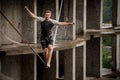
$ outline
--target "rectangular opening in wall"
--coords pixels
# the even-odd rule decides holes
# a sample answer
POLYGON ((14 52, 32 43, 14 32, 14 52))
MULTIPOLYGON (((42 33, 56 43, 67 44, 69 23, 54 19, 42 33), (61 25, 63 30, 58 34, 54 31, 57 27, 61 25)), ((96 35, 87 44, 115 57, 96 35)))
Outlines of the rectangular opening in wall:
POLYGON ((115 62, 111 59, 113 59, 112 50, 112 44, 113 40, 112 42, 113 38, 112 35, 104 35, 102 38, 102 45, 103 43, 102 50, 102 66, 103 64, 102 68, 103 66, 102 71, 102 76, 104 76, 112 73, 111 69, 112 69, 113 64, 111 63, 115 62))
POLYGON ((103 21, 102 24, 103 22, 102 28, 111 28, 112 26, 112 0, 103 0, 103 6, 102 4, 103 9, 101 10, 103 10, 102 17, 103 21))

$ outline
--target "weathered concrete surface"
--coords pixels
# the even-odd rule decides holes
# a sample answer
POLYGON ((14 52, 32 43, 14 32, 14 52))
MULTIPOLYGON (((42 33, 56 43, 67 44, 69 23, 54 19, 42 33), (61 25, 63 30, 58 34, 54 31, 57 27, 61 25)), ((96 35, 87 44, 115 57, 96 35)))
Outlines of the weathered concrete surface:
POLYGON ((101 4, 101 0, 87 0, 87 29, 100 29, 100 16, 101 4))
POLYGON ((117 13, 117 25, 119 25, 120 27, 120 0, 118 0, 118 1, 117 5, 118 3, 117 10, 118 10, 117 13))
POLYGON ((81 35, 83 31, 83 10, 84 4, 84 0, 76 0, 77 4, 76 2, 76 33, 77 35, 81 35))
POLYGON ((86 54, 84 52, 84 47, 83 46, 77 47, 76 50, 76 80, 85 80, 84 77, 85 76, 87 75, 84 75, 85 71, 84 70, 85 65, 84 67, 84 56, 82 55, 86 54))
MULTIPOLYGON (((1 15, 0 15, 0 30, 1 30, 1 15)), ((3 38, 0 36, 0 47, 1 47, 1 41, 3 40, 1 38, 3 38)), ((1 3, 0 3, 0 10, 1 10, 1 3)), ((2 35, 0 34, 0 35, 2 35)))
POLYGON ((117 35, 117 68, 120 73, 120 35, 117 35))
MULTIPOLYGON (((10 79, 8 78, 15 80, 21 80, 21 68, 22 64, 21 66, 21 60, 20 56, 8 56, 6 57, 2 57, 1 60, 1 71, 5 76, 2 77, 8 79, 10 79), (6 76, 8 77, 5 77, 6 76)), ((3 78, 3 80, 4 80, 4 79, 3 78)))
POLYGON ((101 56, 100 51, 100 46, 101 42, 100 44, 100 38, 92 38, 92 39, 87 41, 86 46, 86 73, 88 77, 100 77, 101 73, 100 72, 101 69, 100 64, 101 66, 100 61, 100 56, 101 58, 100 54, 101 56))
POLYGON ((56 80, 56 53, 54 52, 52 57, 51 64, 51 68, 44 68, 46 67, 43 65, 46 65, 40 62, 42 61, 38 59, 37 66, 37 80, 56 80))
POLYGON ((1 78, 0 76, 0 80, 34 80, 34 55, 25 55, 23 56, 6 56, 1 58, 1 73, 3 74, 0 74, 1 78))
MULTIPOLYGON (((14 44, 15 45, 10 45, 2 46, 1 50, 5 51, 6 53, 6 55, 22 55, 29 54, 33 54, 33 52, 30 48, 30 47, 29 48, 28 44, 18 45, 14 44)), ((54 51, 59 50, 67 49, 72 48, 78 44, 80 44, 84 42, 84 39, 80 40, 69 40, 68 42, 68 40, 57 42, 59 43, 54 46, 54 51)), ((35 51, 39 53, 42 52, 43 52, 43 51, 40 44, 34 45, 36 44, 29 44, 31 47, 32 46, 35 51)))
POLYGON ((22 56, 22 64, 20 65, 21 67, 21 80, 34 80, 34 55, 26 55, 22 56))
MULTIPOLYGON (((12 0, 8 1, 6 0, 2 0, 0 1, 1 5, 1 9, 2 11, 8 18, 16 27, 21 33, 22 20, 21 15, 22 15, 21 12, 21 5, 22 5, 20 0, 19 1, 17 0, 12 0)), ((16 32, 14 29, 13 30, 11 26, 2 16, 1 18, 1 23, 0 27, 4 33, 5 34, 7 35, 12 39, 16 41, 21 42, 21 38, 20 37, 16 32)), ((2 39, 2 43, 0 44, 9 44, 12 43, 7 40, 8 39, 2 38, 2 39)))
MULTIPOLYGON (((33 13, 34 11, 34 0, 22 0, 22 8, 21 6, 22 10, 22 33, 27 40, 31 43, 35 42, 34 41, 34 20, 30 17, 26 11, 25 12, 24 6, 29 6, 30 9, 33 13)), ((24 41, 23 40, 23 42, 24 42, 24 41)))
POLYGON ((64 67, 65 70, 64 75, 64 79, 67 80, 73 80, 73 56, 72 58, 73 54, 72 51, 73 53, 73 49, 69 49, 65 50, 65 54, 64 52, 65 56, 64 54, 65 58, 64 56, 65 64, 64 62, 65 67, 64 65, 65 69, 64 67))
POLYGON ((0 73, 0 80, 15 80, 9 77, 4 75, 5 74, 0 73))
POLYGON ((116 44, 117 46, 116 39, 116 35, 112 35, 112 70, 115 71, 116 71, 117 66, 116 62, 117 58, 116 60, 117 57, 116 52, 117 48, 116 44))

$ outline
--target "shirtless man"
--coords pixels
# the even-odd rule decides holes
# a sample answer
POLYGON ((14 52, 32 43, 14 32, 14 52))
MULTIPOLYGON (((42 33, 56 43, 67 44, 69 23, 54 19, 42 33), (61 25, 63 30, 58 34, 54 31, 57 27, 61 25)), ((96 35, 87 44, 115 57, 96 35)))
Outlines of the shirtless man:
POLYGON ((39 17, 35 15, 35 14, 31 12, 27 6, 25 6, 26 11, 27 11, 32 18, 37 20, 37 21, 41 23, 41 44, 44 52, 44 56, 46 63, 46 67, 49 68, 50 68, 50 66, 53 50, 53 39, 52 30, 53 26, 57 25, 55 26, 59 25, 57 26, 61 25, 60 26, 72 25, 75 23, 73 22, 59 22, 53 19, 51 19, 51 14, 52 14, 50 10, 46 10, 44 14, 44 17, 39 17))

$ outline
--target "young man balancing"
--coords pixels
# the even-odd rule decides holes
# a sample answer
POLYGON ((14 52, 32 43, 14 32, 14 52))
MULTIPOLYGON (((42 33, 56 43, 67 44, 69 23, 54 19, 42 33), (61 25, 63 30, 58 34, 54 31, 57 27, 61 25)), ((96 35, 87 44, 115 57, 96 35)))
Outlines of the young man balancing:
POLYGON ((25 8, 31 17, 38 20, 41 24, 41 44, 44 51, 44 56, 46 63, 47 68, 50 68, 51 58, 52 58, 53 46, 53 37, 52 30, 53 26, 57 25, 60 26, 58 25, 63 26, 68 25, 72 25, 75 23, 73 22, 59 22, 55 20, 51 19, 51 14, 52 14, 50 10, 46 10, 44 14, 44 19, 43 17, 39 17, 35 15, 35 14, 31 12, 27 6, 25 6, 25 8))

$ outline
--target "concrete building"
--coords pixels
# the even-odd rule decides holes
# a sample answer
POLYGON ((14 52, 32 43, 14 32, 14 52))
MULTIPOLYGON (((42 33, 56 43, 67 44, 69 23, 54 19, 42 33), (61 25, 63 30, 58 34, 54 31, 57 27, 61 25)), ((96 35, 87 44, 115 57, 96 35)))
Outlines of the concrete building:
MULTIPOLYGON (((114 71, 120 71, 120 29, 120 8, 120 1, 118 0, 113 0, 113 28, 111 29, 103 29, 102 26, 102 14, 103 0, 63 0, 61 13, 60 17, 60 21, 72 21, 76 22, 76 25, 65 27, 59 27, 56 39, 56 44, 54 50, 52 61, 50 69, 45 69, 41 60, 37 57, 26 43, 11 26, 7 20, 1 15, 0 16, 0 29, 4 34, 0 35, 0 80, 86 80, 87 77, 102 77, 102 35, 110 35, 113 37, 112 52, 112 58, 113 62, 112 67, 114 71), (13 40, 18 43, 14 43, 10 41, 13 40), (17 42, 22 43, 23 44, 17 44, 19 43, 17 42), (10 39, 7 38, 9 37, 10 39)), ((6 17, 10 20, 23 36, 29 41, 29 45, 42 57, 42 50, 40 44, 39 38, 40 32, 40 24, 35 20, 33 20, 29 17, 24 9, 24 6, 29 6, 29 7, 35 14, 39 16, 43 16, 43 12, 47 9, 53 10, 52 11, 53 15, 52 16, 53 19, 58 19, 59 17, 59 11, 61 4, 62 0, 0 0, 0 11, 2 11, 6 17)))

